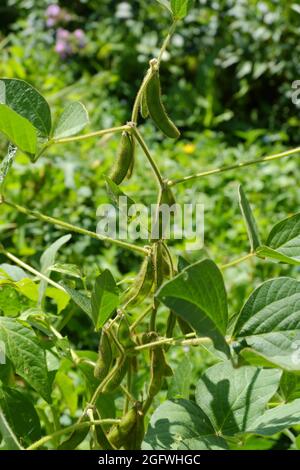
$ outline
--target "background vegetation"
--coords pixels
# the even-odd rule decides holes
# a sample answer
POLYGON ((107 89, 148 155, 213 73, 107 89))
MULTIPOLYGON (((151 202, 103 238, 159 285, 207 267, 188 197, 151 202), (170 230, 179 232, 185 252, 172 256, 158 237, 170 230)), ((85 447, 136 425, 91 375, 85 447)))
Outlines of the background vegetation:
MULTIPOLYGON (((172 111, 172 117, 182 132, 182 138, 177 143, 164 141, 153 130, 151 123, 145 124, 145 136, 163 173, 172 178, 277 152, 300 144, 299 127, 299 110, 291 101, 292 82, 300 77, 299 5, 289 0, 258 1, 250 0, 196 0, 194 7, 184 22, 180 24, 163 59, 161 74, 167 107, 172 111)), ((0 10, 0 43, 1 53, 0 76, 25 79, 42 92, 58 115, 68 100, 80 100, 87 106, 91 119, 88 131, 122 124, 129 119, 133 100, 149 61, 158 51, 169 24, 168 13, 155 1, 84 0, 53 2, 45 0, 2 0, 0 10)), ((247 236, 238 206, 237 185, 243 183, 264 236, 274 224, 285 217, 299 211, 300 195, 298 188, 298 158, 293 158, 250 168, 246 171, 213 176, 176 187, 176 194, 181 202, 191 202, 197 194, 205 205, 205 247, 216 262, 224 264, 248 251, 247 236)), ((57 147, 34 165, 20 152, 7 182, 6 190, 12 201, 91 230, 96 228, 96 207, 107 199, 103 175, 112 165, 119 138, 105 138, 57 147)), ((138 260, 133 254, 74 234, 71 240, 59 254, 59 262, 84 266, 88 286, 100 272, 108 266, 118 281, 136 271, 138 260)), ((6 207, 1 207, 0 236, 5 248, 38 269, 44 248, 61 235, 59 230, 23 216, 6 207)), ((232 316, 236 313, 251 290, 263 280, 279 275, 296 274, 299 268, 252 260, 224 271, 232 316)), ((98 336, 91 334, 91 325, 73 303, 69 303, 59 314, 68 321, 62 333, 69 336, 78 349, 97 349, 98 336)), ((83 386, 81 379, 66 367, 60 373, 69 376, 68 393, 58 382, 57 395, 57 416, 68 424, 74 419, 83 386), (69 395, 67 406, 64 398, 69 395)), ((148 204, 155 202, 155 188, 149 177, 150 170, 142 157, 138 154, 137 173, 124 187, 126 193, 148 204)), ((0 314, 13 317, 33 306, 31 300, 10 286, 0 287, 0 314)), ((194 358, 192 374, 195 378, 210 358, 193 352, 194 358)), ((174 366, 184 360, 184 350, 177 350, 171 353, 171 362, 174 366)), ((280 444, 272 439, 266 440, 265 447, 284 446, 289 439, 281 436, 280 444)), ((0 136, 0 157, 6 154, 7 142, 0 136)), ((56 314, 57 304, 49 302, 49 311, 56 314)), ((60 280, 62 276, 54 272, 53 279, 60 280)), ((8 263, 4 256, 0 262, 8 263)))

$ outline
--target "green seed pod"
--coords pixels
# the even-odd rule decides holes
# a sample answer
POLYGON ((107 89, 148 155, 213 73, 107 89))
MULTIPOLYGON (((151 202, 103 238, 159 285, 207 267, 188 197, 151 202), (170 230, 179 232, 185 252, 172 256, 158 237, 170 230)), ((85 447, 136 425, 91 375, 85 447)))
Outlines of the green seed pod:
POLYGON ((99 344, 98 357, 94 371, 94 375, 101 383, 109 372, 112 360, 112 351, 109 337, 105 329, 103 329, 101 335, 99 344))
POLYGON ((136 278, 134 283, 127 293, 124 295, 123 304, 124 307, 133 306, 140 302, 150 293, 154 280, 153 265, 151 261, 151 257, 147 256, 144 260, 142 264, 139 272, 136 278))
POLYGON ((109 176, 114 183, 120 185, 127 175, 130 169, 133 164, 134 156, 134 151, 135 145, 132 137, 129 133, 125 131, 122 135, 117 157, 115 163, 109 176))
POLYGON ((135 344, 133 340, 132 339, 130 330, 129 325, 125 316, 124 314, 121 318, 119 325, 118 332, 118 340, 119 342, 125 350, 129 349, 135 346, 135 344))
POLYGON ((177 138, 180 136, 180 132, 174 124, 169 118, 167 114, 161 99, 161 91, 159 73, 157 69, 153 74, 147 85, 146 90, 146 99, 149 112, 151 117, 159 129, 167 136, 171 138, 177 138))
POLYGON ((172 206, 177 203, 176 202, 175 197, 170 187, 169 187, 166 183, 162 192, 161 200, 161 204, 166 204, 171 207, 172 206))
POLYGON ((128 368, 128 358, 125 356, 120 356, 116 361, 116 362, 113 369, 113 375, 104 387, 103 389, 103 393, 113 392, 114 391, 119 387, 127 372, 128 368))
MULTIPOLYGON (((57 449, 58 450, 75 450, 80 443, 85 439, 89 431, 89 427, 87 426, 84 428, 78 429, 72 432, 71 436, 60 444, 57 449)), ((84 421, 88 421, 88 417, 84 418, 84 421)))
POLYGON ((162 245, 161 241, 159 241, 153 245, 152 260, 153 265, 154 269, 154 278, 155 290, 156 290, 162 285, 163 281, 163 258, 162 245))
POLYGON ((95 428, 96 439, 97 441, 98 447, 102 450, 112 450, 112 447, 108 439, 106 434, 103 429, 101 425, 97 425, 95 428))
POLYGON ((145 120, 149 115, 149 110, 147 104, 146 94, 145 91, 142 95, 140 105, 140 111, 141 115, 145 120))
POLYGON ((119 424, 112 429, 107 436, 109 441, 115 448, 120 449, 123 445, 126 439, 128 439, 130 432, 131 437, 131 431, 134 427, 136 423, 137 417, 137 410, 135 406, 129 410, 122 418, 119 424))
POLYGON ((167 251, 164 245, 162 245, 162 258, 163 256, 162 263, 162 267, 164 276, 171 278, 173 274, 173 267, 170 260, 169 256, 167 253, 167 251))
POLYGON ((125 450, 140 450, 144 437, 145 433, 144 416, 142 410, 142 403, 138 402, 135 404, 136 410, 136 421, 134 426, 127 435, 127 437, 122 445, 125 450))
MULTIPOLYGON (((163 384, 164 378, 173 375, 173 372, 169 365, 167 364, 164 351, 162 346, 159 346, 151 350, 151 369, 149 391, 148 393, 150 397, 154 397, 161 389, 163 384)), ((158 336, 154 331, 149 334, 149 338, 151 338, 150 342, 157 340, 158 336)))

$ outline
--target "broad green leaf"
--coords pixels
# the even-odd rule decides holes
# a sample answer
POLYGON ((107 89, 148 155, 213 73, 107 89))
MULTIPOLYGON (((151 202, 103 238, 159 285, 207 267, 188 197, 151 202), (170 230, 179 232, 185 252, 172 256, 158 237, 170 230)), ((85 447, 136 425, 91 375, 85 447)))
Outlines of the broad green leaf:
POLYGON ((21 446, 8 423, 1 409, 0 410, 0 432, 6 445, 6 449, 9 450, 22 450, 21 446))
POLYGON ((280 384, 280 395, 283 396, 285 402, 290 402, 296 399, 300 398, 300 376, 297 374, 289 372, 284 372, 281 379, 280 384))
POLYGON ((5 104, 19 115, 29 121, 35 129, 37 129, 42 136, 49 136, 51 129, 51 115, 49 105, 43 96, 33 87, 23 80, 15 79, 0 79, 0 103, 5 104))
POLYGON ((93 319, 96 329, 102 328, 105 323, 111 316, 119 304, 119 295, 118 288, 114 279, 110 271, 106 269, 102 274, 98 276, 95 282, 94 287, 91 298, 92 314, 93 319))
POLYGON ((53 137, 56 139, 61 138, 72 136, 77 134, 88 124, 89 120, 88 113, 86 109, 82 103, 78 102, 71 102, 63 112, 58 121, 54 129, 54 133, 53 137))
POLYGON ((253 292, 243 307, 238 318, 235 326, 234 335, 237 340, 242 341, 257 354, 271 363, 284 369, 289 370, 300 370, 299 346, 300 334, 300 282, 290 278, 283 277, 276 279, 270 280, 264 283, 253 292))
POLYGON ((52 271, 57 272, 71 276, 79 279, 83 276, 79 267, 73 264, 66 264, 56 263, 48 268, 48 271, 52 271))
POLYGON ((57 314, 59 314, 65 309, 68 304, 70 300, 70 295, 64 291, 54 287, 47 287, 45 295, 49 298, 50 298, 54 300, 57 306, 57 314))
POLYGON ((168 398, 170 399, 179 398, 188 399, 190 394, 190 388, 192 380, 192 366, 189 358, 186 354, 182 360, 175 369, 174 374, 168 384, 168 398))
MULTIPOLYGON (((41 257, 41 273, 45 275, 49 275, 48 268, 54 264, 57 253, 59 249, 71 239, 71 234, 68 234, 61 237, 53 243, 45 251, 41 257)), ((47 281, 41 281, 39 289, 39 301, 41 302, 44 296, 46 289, 47 285, 47 281)))
POLYGON ((257 248, 261 245, 261 243, 256 223, 250 205, 241 185, 240 185, 238 189, 239 197, 239 202, 241 211, 246 225, 249 241, 250 242, 251 252, 255 252, 257 248))
POLYGON ((265 256, 268 256, 290 264, 300 264, 300 212, 283 220, 274 226, 269 235, 266 243, 267 247, 275 251, 275 253, 266 253, 265 256))
POLYGON ((170 6, 170 1, 168 0, 155 0, 162 5, 171 13, 172 13, 171 4, 170 6))
POLYGON ((22 445, 27 446, 41 437, 41 430, 39 418, 33 404, 25 394, 15 389, 6 387, 0 388, 0 407, 10 426, 15 436, 22 445))
POLYGON ((245 432, 260 415, 264 411, 269 400, 275 393, 279 385, 281 375, 281 371, 274 369, 262 369, 250 366, 245 366, 238 368, 233 368, 231 361, 216 364, 205 371, 197 385, 196 390, 196 401, 198 405, 209 418, 216 432, 227 436, 245 432))
POLYGON ((252 426, 248 432, 251 432, 256 434, 265 435, 271 436, 283 430, 292 426, 300 424, 300 399, 297 399, 292 402, 287 404, 280 405, 272 409, 268 410, 261 416, 257 420, 252 426))
POLYGON ((6 276, 7 277, 14 281, 19 281, 25 278, 28 278, 30 275, 24 271, 24 270, 17 266, 11 265, 7 263, 2 263, 4 264, 0 264, 0 277, 5 274, 6 276))
POLYGON ((297 260, 293 258, 291 258, 283 254, 278 251, 271 248, 263 245, 257 249, 256 253, 258 257, 267 258, 275 260, 280 262, 283 263, 295 265, 299 265, 300 264, 300 260, 297 260))
POLYGON ((164 284, 157 294, 157 296, 164 304, 192 326, 200 337, 207 336, 212 339, 216 348, 228 353, 228 347, 224 337, 226 332, 228 317, 227 298, 224 283, 221 272, 213 261, 207 259, 189 266, 178 275, 168 282, 164 284))
POLYGON ((211 423, 209 419, 197 405, 192 402, 187 400, 180 399, 172 401, 166 401, 158 407, 152 416, 142 446, 142 450, 175 450, 184 448, 191 449, 196 446, 198 450, 214 449, 212 450, 226 449, 226 442, 221 438, 216 435, 211 423))
POLYGON ((5 317, 0 317, 0 340, 4 342, 7 356, 14 366, 17 374, 19 375, 43 397, 46 401, 50 402, 50 397, 51 389, 48 374, 45 356, 45 352, 39 344, 37 338, 32 330, 16 319, 5 317))
MULTIPOLYGON (((122 200, 126 201, 127 207, 127 209, 131 207, 132 205, 136 204, 134 200, 129 197, 121 190, 119 186, 114 183, 107 175, 104 175, 105 181, 106 181, 106 185, 107 193, 113 205, 122 211, 122 207, 120 207, 120 198, 125 198, 122 200)), ((127 213, 126 211, 126 215, 127 217, 127 213)))
POLYGON ((62 282, 60 283, 76 304, 78 306, 89 316, 92 321, 93 319, 91 306, 91 302, 89 298, 75 289, 62 282))
POLYGON ((35 155, 37 147, 37 135, 36 130, 30 122, 26 119, 18 114, 6 105, 4 104, 0 104, 0 132, 3 132, 11 142, 21 150, 31 155, 35 155))
POLYGON ((174 17, 174 19, 182 19, 187 15, 189 11, 192 7, 194 2, 193 0, 170 0, 171 9, 174 17))

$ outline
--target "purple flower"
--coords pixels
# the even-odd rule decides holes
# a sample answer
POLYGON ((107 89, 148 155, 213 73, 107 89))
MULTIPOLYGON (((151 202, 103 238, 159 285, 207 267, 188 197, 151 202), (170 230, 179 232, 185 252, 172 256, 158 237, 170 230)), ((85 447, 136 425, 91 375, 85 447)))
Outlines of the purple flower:
POLYGON ((61 57, 62 58, 66 58, 67 56, 72 54, 73 52, 71 45, 63 40, 58 39, 55 46, 55 50, 61 57))
POLYGON ((53 17, 55 18, 59 16, 61 12, 61 9, 59 5, 55 4, 50 4, 46 10, 46 15, 49 17, 53 17))
POLYGON ((47 27, 51 28, 52 27, 56 24, 56 20, 55 22, 54 18, 47 18, 46 23, 47 27))
POLYGON ((67 40, 69 38, 70 34, 71 33, 67 30, 63 28, 59 28, 57 31, 57 39, 67 40))
POLYGON ((76 29, 73 34, 75 35, 73 36, 77 39, 78 43, 78 46, 81 48, 85 46, 86 42, 86 37, 84 31, 81 29, 76 29))

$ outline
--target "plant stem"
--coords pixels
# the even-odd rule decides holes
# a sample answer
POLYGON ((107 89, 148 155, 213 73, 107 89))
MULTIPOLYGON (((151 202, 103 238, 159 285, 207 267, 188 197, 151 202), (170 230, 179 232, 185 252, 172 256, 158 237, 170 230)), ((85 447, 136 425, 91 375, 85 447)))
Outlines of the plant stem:
POLYGON ((96 131, 86 134, 76 136, 57 139, 54 139, 49 142, 49 145, 56 144, 62 144, 72 142, 85 140, 90 138, 103 136, 107 134, 118 133, 118 132, 129 131, 131 126, 125 125, 122 126, 121 126, 100 130, 96 131))
POLYGON ((76 430, 82 429, 86 427, 101 425, 106 424, 116 424, 120 422, 120 420, 118 419, 102 419, 100 420, 90 421, 78 423, 75 424, 59 430, 49 435, 43 437, 29 446, 26 450, 34 450, 42 446, 49 441, 55 438, 63 435, 67 433, 71 433, 76 430))
POLYGON ((159 186, 162 188, 164 187, 164 182, 159 170, 155 162, 152 157, 148 148, 143 138, 140 133, 136 127, 132 127, 132 132, 136 138, 145 154, 158 181, 159 186))
POLYGON ((37 211, 33 211, 26 208, 17 204, 10 202, 4 200, 3 203, 15 209, 21 213, 25 214, 29 216, 63 228, 72 232, 79 233, 104 242, 108 242, 129 250, 141 254, 146 255, 148 254, 148 250, 142 247, 134 245, 130 243, 105 236, 96 233, 82 228, 55 218, 45 215, 37 211))
POLYGON ((166 50, 168 46, 172 36, 176 28, 177 24, 177 20, 175 20, 171 26, 168 34, 165 39, 161 48, 157 59, 158 61, 158 65, 160 65, 163 55, 166 50))
POLYGON ((151 305, 146 308, 130 327, 130 331, 134 331, 134 330, 138 325, 147 315, 152 309, 152 305, 151 305))
POLYGON ((242 257, 236 259, 228 263, 221 266, 222 271, 223 270, 236 265, 243 262, 244 261, 256 255, 255 253, 250 253, 242 257))
POLYGON ((142 96, 153 74, 152 69, 150 68, 145 76, 143 81, 136 96, 133 108, 131 117, 131 121, 136 124, 137 124, 138 119, 139 107, 141 102, 142 96))
POLYGON ((186 340, 187 336, 183 336, 184 339, 180 338, 163 338, 157 341, 152 342, 134 347, 134 350, 137 351, 148 349, 152 349, 166 344, 177 345, 183 345, 181 346, 190 345, 197 345, 210 343, 212 341, 209 337, 195 338, 187 339, 186 340))
POLYGON ((12 261, 16 264, 23 268, 25 270, 33 274, 37 277, 45 281, 54 287, 65 292, 65 290, 62 286, 41 273, 22 261, 14 255, 10 253, 3 249, 1 249, 1 253, 3 254, 12 261))
POLYGON ((243 168, 251 165, 263 163, 270 161, 279 159, 293 155, 300 152, 300 147, 286 151, 280 153, 259 158, 231 165, 209 170, 191 175, 181 178, 169 181, 168 184, 170 187, 179 184, 191 181, 192 180, 214 174, 217 174, 232 170, 237 169, 243 168))

